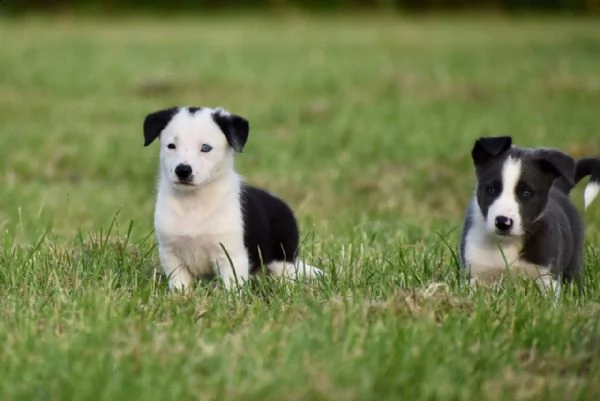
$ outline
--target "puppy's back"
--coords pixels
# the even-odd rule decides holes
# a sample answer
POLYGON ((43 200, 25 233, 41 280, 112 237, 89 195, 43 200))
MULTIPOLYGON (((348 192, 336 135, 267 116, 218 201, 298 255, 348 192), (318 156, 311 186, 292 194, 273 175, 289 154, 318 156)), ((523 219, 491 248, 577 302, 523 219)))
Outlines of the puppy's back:
POLYGON ((563 238, 570 240, 570 255, 564 260, 563 271, 563 278, 567 281, 575 280, 579 285, 582 277, 583 262, 584 232, 584 224, 581 216, 578 210, 570 200, 567 194, 559 188, 552 187, 549 194, 549 208, 557 210, 553 213, 560 211, 563 217, 562 219, 557 219, 555 223, 563 225, 560 228, 564 234, 563 238))
POLYGON ((253 272, 259 267, 261 262, 266 265, 274 261, 286 261, 293 262, 298 251, 299 237, 297 224, 292 211, 288 205, 280 199, 264 190, 243 184, 241 194, 241 207, 243 212, 244 226, 244 242, 249 254, 251 268, 253 272))

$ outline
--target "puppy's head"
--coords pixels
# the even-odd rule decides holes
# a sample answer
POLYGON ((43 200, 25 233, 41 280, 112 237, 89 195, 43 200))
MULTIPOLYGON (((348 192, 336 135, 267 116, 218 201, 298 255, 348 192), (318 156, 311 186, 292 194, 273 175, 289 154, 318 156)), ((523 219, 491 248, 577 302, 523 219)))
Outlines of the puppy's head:
POLYGON ((472 151, 472 158, 476 169, 477 181, 476 200, 485 219, 487 231, 491 234, 506 239, 524 236, 530 229, 533 223, 541 217, 547 204, 550 189, 555 179, 561 177, 572 184, 574 179, 575 161, 569 156, 557 150, 551 149, 530 149, 513 147, 511 137, 490 137, 477 139, 472 151))
POLYGON ((146 116, 144 123, 144 146, 150 145, 156 138, 160 138, 160 155, 161 175, 175 187, 182 190, 194 190, 211 181, 224 172, 233 168, 233 152, 241 152, 247 140, 249 132, 249 126, 248 121, 241 117, 230 113, 220 108, 216 109, 192 107, 173 108, 157 111, 146 116))

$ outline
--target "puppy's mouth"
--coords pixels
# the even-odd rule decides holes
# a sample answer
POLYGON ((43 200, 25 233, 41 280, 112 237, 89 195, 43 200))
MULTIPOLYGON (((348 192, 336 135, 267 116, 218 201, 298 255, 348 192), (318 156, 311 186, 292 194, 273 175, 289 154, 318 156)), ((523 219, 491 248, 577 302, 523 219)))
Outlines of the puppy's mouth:
POLYGON ((511 240, 513 239, 522 237, 522 235, 518 234, 515 233, 510 231, 494 230, 494 236, 500 240, 511 240))
POLYGON ((179 186, 192 187, 196 185, 191 181, 186 181, 178 180, 180 181, 176 181, 173 183, 177 186, 179 186))

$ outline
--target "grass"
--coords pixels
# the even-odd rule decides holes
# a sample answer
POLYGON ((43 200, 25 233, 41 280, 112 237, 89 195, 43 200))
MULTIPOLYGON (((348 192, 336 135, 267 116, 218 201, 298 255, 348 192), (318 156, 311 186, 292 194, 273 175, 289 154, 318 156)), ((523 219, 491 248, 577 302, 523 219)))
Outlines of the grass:
MULTIPOLYGON (((598 131, 600 28, 594 19, 505 19, 497 17, 452 18, 240 16, 227 18, 119 19, 36 18, 0 19, 0 175, 0 343, 0 399, 5 400, 255 400, 596 400, 600 398, 600 262, 596 244, 600 238, 600 205, 586 211, 586 296, 567 293, 555 308, 527 284, 509 285, 503 292, 467 291, 458 279, 454 254, 463 213, 474 185, 469 152, 475 137, 509 132, 520 145, 559 147, 577 156, 600 154, 598 131), (290 285, 264 278, 255 281, 238 299, 211 285, 200 284, 192 294, 169 294, 160 271, 152 228, 157 148, 143 148, 141 125, 146 113, 174 104, 223 105, 251 120, 250 141, 237 163, 238 170, 253 184, 266 186, 293 205, 302 227, 305 259, 330 273, 323 281, 290 285)), ((582 192, 579 187, 572 199, 581 208, 582 192)))

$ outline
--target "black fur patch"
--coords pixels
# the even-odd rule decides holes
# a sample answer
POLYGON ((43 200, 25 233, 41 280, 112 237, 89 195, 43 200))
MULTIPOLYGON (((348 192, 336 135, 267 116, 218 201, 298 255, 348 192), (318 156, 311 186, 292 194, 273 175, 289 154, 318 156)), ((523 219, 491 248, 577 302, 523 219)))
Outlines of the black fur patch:
POLYGON ((491 137, 479 138, 475 143, 471 153, 475 165, 481 165, 498 156, 512 147, 512 138, 509 136, 503 136, 501 137, 491 137))
POLYGON ((274 261, 283 261, 294 262, 299 249, 299 235, 297 223, 292 211, 285 202, 261 189, 243 184, 241 194, 241 203, 244 225, 244 242, 247 249, 250 263, 250 272, 254 273, 263 265, 267 265, 274 261))
POLYGON ((577 163, 575 178, 575 183, 579 182, 582 179, 587 176, 590 176, 590 182, 600 183, 600 159, 588 157, 580 159, 577 163))
POLYGON ((144 138, 144 146, 150 145, 161 133, 174 116, 180 109, 176 107, 172 107, 167 109, 161 110, 148 114, 145 118, 143 126, 144 138))
POLYGON ((213 119, 225 135, 229 144, 236 152, 241 153, 247 141, 249 133, 249 124, 247 120, 234 114, 225 113, 220 111, 217 111, 212 114, 213 119))

